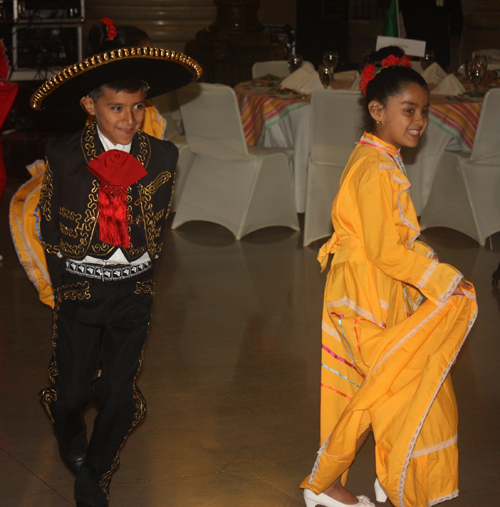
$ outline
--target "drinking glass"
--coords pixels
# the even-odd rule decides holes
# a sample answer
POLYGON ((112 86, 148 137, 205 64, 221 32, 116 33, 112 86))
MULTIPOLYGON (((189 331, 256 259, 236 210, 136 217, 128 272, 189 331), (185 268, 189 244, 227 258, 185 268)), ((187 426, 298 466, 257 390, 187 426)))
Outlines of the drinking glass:
POLYGON ((425 52, 425 56, 421 58, 421 65, 423 69, 424 70, 430 66, 431 64, 435 62, 435 56, 434 51, 430 50, 429 50, 425 52))
POLYGON ((292 54, 288 59, 288 65, 290 72, 291 73, 292 73, 301 67, 303 62, 302 55, 296 54, 292 54))
POLYGON ((484 55, 477 55, 474 57, 474 61, 479 68, 478 72, 480 75, 480 79, 482 83, 486 72, 488 64, 487 57, 484 55))
POLYGON ((481 72, 482 72, 480 65, 473 59, 467 59, 465 63, 465 68, 466 74, 470 80, 471 88, 471 92, 478 92, 478 86, 482 76, 481 72))
POLYGON ((323 53, 323 63, 332 65, 335 70, 336 67, 339 59, 337 51, 328 50, 323 53))
POLYGON ((333 65, 328 63, 323 63, 319 65, 318 72, 320 80, 323 85, 325 89, 329 87, 331 82, 334 80, 334 71, 335 69, 333 65))

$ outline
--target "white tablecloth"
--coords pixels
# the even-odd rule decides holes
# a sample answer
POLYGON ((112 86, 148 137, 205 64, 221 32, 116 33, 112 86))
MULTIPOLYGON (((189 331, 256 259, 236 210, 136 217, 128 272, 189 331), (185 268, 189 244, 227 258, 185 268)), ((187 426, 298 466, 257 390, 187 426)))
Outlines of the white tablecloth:
POLYGON ((296 207, 299 214, 305 211, 306 190, 307 184, 307 168, 310 149, 310 104, 291 111, 286 116, 282 117, 279 121, 267 128, 263 134, 264 142, 264 146, 269 147, 277 147, 290 148, 294 150, 291 168, 296 207))

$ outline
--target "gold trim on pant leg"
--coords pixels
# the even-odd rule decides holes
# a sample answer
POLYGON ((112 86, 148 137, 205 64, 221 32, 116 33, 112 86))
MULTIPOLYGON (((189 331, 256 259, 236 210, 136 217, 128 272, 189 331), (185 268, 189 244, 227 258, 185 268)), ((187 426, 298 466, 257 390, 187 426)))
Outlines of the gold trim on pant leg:
POLYGON ((99 484, 107 499, 109 501, 110 497, 109 492, 109 483, 113 474, 114 474, 119 467, 120 463, 119 454, 128 437, 135 427, 145 416, 147 411, 145 399, 137 388, 135 380, 141 368, 144 356, 144 349, 143 347, 140 358, 138 370, 134 379, 133 388, 134 393, 133 397, 136 401, 135 406, 137 410, 134 415, 134 419, 131 426, 118 450, 111 466, 110 470, 102 475, 99 484))

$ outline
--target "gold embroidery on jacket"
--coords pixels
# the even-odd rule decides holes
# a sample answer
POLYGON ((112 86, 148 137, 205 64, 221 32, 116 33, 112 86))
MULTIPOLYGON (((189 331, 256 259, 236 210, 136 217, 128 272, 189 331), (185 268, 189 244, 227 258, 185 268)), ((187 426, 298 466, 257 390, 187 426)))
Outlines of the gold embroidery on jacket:
POLYGON ((56 254, 60 252, 60 247, 55 245, 50 245, 44 241, 42 244, 43 247, 46 253, 51 254, 56 254))
POLYGON ((60 221, 60 230, 62 234, 73 237, 73 238, 77 238, 79 233, 83 227, 80 223, 81 219, 82 219, 82 215, 69 210, 64 207, 60 207, 59 213, 61 217, 76 222, 76 227, 74 228, 69 227, 60 221))
POLYGON ((50 203, 53 195, 53 174, 49 163, 46 158, 46 168, 42 185, 40 195, 39 205, 42 212, 44 218, 49 221, 52 220, 50 203))
MULTIPOLYGON (((94 180, 91 192, 88 197, 88 202, 83 223, 80 222, 83 216, 68 211, 64 212, 63 217, 74 220, 75 224, 74 228, 61 224, 61 233, 71 237, 79 239, 79 243, 75 245, 61 239, 60 248, 62 253, 68 257, 73 258, 81 258, 88 250, 90 241, 93 236, 97 222, 98 214, 98 198, 99 184, 98 180, 94 180)), ((93 251, 100 250, 106 252, 113 248, 112 245, 102 244, 92 246, 93 251)))
POLYGON ((133 203, 140 208, 142 213, 137 216, 134 223, 138 225, 143 223, 146 232, 147 250, 153 258, 161 252, 162 243, 158 241, 161 235, 162 228, 164 224, 163 221, 167 215, 167 211, 163 209, 154 213, 153 204, 151 200, 154 195, 162 185, 168 182, 172 176, 170 172, 166 171, 161 173, 150 183, 146 187, 138 183, 139 198, 133 203))
POLYGON ((151 154, 151 149, 149 140, 147 136, 140 128, 137 132, 138 136, 139 144, 139 153, 134 155, 144 166, 146 170, 147 168, 151 154))
POLYGON ((82 133, 81 142, 82 150, 86 159, 87 164, 89 164, 91 160, 97 157, 97 153, 95 143, 95 137, 97 134, 96 126, 96 122, 94 121, 87 125, 84 129, 82 133))

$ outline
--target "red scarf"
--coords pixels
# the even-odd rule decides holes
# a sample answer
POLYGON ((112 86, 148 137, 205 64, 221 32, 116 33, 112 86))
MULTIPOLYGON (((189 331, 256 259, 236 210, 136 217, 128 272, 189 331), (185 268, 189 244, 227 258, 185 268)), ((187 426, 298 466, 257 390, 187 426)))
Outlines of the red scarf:
POLYGON ((87 167, 91 173, 99 179, 100 183, 98 200, 99 220, 99 238, 102 242, 121 247, 130 248, 130 237, 128 229, 130 222, 127 213, 127 188, 148 174, 143 165, 131 154, 118 150, 108 150, 91 161, 87 167))

